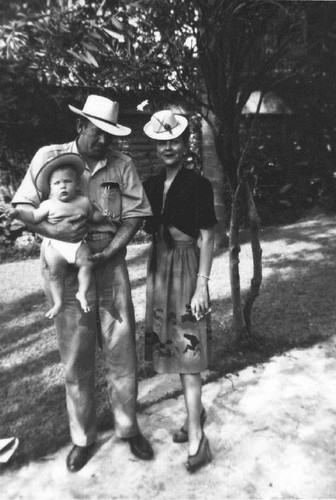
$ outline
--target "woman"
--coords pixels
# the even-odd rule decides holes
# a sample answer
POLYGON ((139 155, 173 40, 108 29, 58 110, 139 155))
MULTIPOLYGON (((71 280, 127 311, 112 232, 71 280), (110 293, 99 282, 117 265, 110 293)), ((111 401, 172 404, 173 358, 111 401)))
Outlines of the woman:
POLYGON ((186 420, 181 428, 173 436, 173 440, 179 443, 188 441, 188 456, 186 467, 189 472, 193 472, 211 460, 211 454, 208 440, 203 431, 206 415, 201 399, 202 384, 201 379, 201 371, 207 367, 207 349, 206 326, 210 309, 208 286, 213 255, 214 233, 213 228, 217 221, 214 212, 213 194, 210 182, 195 171, 184 167, 184 159, 188 150, 189 132, 187 119, 167 109, 154 114, 151 119, 144 127, 145 134, 156 141, 157 156, 163 163, 165 168, 160 174, 152 177, 145 181, 144 186, 154 215, 146 221, 145 230, 153 235, 153 244, 149 264, 147 287, 146 328, 146 360, 151 355, 154 368, 158 373, 180 373, 187 414, 186 420))

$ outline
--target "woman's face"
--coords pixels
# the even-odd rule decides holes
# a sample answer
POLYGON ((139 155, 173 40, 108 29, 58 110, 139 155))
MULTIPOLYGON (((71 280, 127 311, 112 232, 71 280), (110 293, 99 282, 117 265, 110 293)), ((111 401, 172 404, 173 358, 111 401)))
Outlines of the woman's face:
POLYGON ((187 149, 187 147, 181 136, 175 139, 163 141, 164 140, 158 140, 156 145, 157 149, 157 157, 162 160, 166 167, 173 167, 179 165, 182 161, 184 155, 187 149))

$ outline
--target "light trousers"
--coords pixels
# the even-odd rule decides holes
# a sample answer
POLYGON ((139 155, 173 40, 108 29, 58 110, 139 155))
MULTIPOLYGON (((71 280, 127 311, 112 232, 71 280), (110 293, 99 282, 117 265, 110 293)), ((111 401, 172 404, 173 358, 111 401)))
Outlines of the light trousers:
MULTIPOLYGON (((68 266, 64 289, 62 311, 55 317, 55 323, 61 360, 64 368, 67 407, 71 436, 73 443, 80 446, 88 446, 96 440, 95 380, 95 351, 97 343, 97 334, 104 353, 107 375, 107 389, 114 416, 116 435, 121 438, 127 438, 136 435, 139 431, 136 414, 137 388, 137 362, 135 344, 135 327, 134 310, 131 295, 130 282, 125 260, 125 250, 115 255, 110 261, 97 267, 94 271, 88 298, 91 310, 88 314, 84 312, 75 296, 78 289, 76 266, 68 266)), ((43 256, 43 245, 42 243, 41 259, 44 278, 46 295, 50 299, 48 269, 43 256)), ((110 241, 100 241, 88 242, 92 253, 101 251, 110 241)))

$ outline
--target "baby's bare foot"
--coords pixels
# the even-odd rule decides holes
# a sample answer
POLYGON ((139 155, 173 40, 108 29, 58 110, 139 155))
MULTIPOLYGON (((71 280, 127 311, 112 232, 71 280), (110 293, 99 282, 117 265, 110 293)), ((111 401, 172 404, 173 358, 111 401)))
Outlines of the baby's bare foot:
POLYGON ((86 298, 86 297, 81 294, 79 293, 81 292, 77 292, 76 297, 77 299, 80 303, 81 307, 85 313, 87 313, 91 310, 86 298))
POLYGON ((62 306, 61 302, 60 304, 56 304, 44 315, 49 319, 53 319, 60 311, 62 307, 62 306))

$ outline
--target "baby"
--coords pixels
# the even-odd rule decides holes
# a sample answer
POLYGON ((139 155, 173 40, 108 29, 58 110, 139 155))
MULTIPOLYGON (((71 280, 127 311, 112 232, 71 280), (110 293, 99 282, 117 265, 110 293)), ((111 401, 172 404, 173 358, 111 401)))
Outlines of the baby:
MULTIPOLYGON (((11 208, 5 211, 6 216, 12 219, 16 218, 28 223, 36 224, 45 220, 52 224, 68 216, 80 215, 85 217, 89 220, 96 222, 107 218, 93 206, 89 199, 79 194, 78 187, 80 177, 84 171, 85 166, 80 156, 73 153, 65 153, 54 158, 44 165, 34 180, 37 188, 44 193, 49 186, 49 199, 43 201, 37 209, 33 210, 18 208, 11 208)), ((60 312, 62 305, 64 280, 68 263, 73 264, 78 268, 78 291, 76 296, 84 312, 89 312, 90 308, 87 298, 93 267, 93 263, 90 259, 90 251, 86 242, 82 241, 72 243, 48 238, 44 238, 45 242, 45 259, 49 269, 51 294, 54 306, 45 314, 47 318, 52 319, 60 312)))

